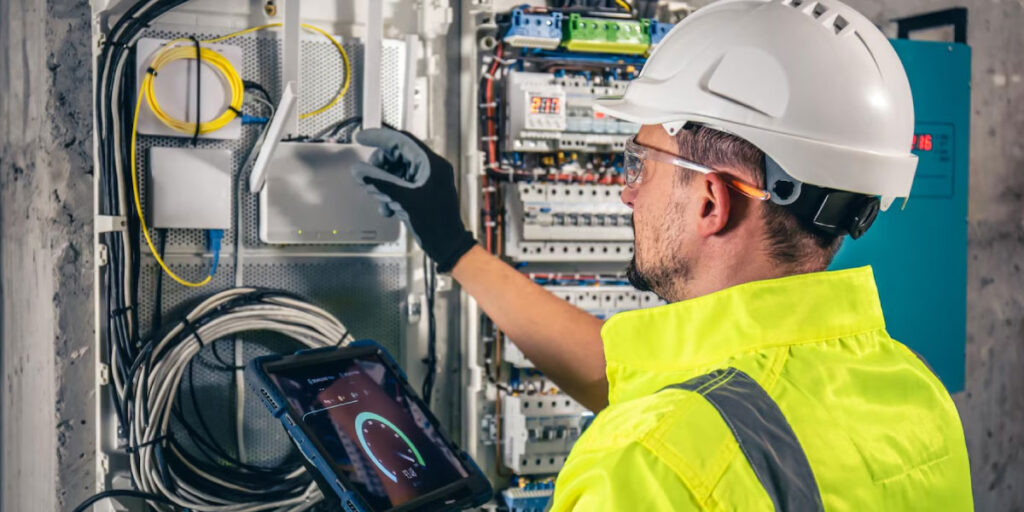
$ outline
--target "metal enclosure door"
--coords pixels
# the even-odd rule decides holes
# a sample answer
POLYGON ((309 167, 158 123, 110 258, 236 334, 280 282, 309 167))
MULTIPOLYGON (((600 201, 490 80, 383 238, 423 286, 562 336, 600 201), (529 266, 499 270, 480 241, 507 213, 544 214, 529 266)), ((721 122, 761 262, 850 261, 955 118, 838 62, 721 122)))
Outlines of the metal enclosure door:
POLYGON ((859 240, 847 239, 831 267, 837 269, 871 264, 874 270, 889 333, 923 357, 951 393, 963 390, 965 367, 968 168, 970 97, 971 49, 965 44, 899 40, 891 40, 906 70, 913 94, 916 121, 914 147, 919 161, 910 198, 903 210, 898 200, 888 212, 882 212, 871 229, 859 240))

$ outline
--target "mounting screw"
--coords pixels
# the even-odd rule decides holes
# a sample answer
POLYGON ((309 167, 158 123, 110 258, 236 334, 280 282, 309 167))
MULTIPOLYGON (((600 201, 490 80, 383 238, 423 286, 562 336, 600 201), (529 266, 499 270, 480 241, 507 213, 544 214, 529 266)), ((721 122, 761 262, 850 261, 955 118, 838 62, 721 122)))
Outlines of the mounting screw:
POLYGON ((277 8, 275 2, 272 0, 268 0, 265 5, 264 8, 266 15, 271 17, 276 16, 277 12, 277 8))

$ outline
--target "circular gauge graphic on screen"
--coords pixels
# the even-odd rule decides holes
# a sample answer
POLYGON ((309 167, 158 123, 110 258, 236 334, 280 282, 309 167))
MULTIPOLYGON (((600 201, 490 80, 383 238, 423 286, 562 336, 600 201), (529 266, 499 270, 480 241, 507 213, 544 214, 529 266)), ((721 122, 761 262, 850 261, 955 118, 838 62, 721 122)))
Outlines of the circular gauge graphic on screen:
POLYGON ((362 448, 373 463, 391 480, 397 483, 400 474, 409 479, 414 478, 420 474, 419 468, 425 467, 425 463, 419 451, 404 432, 389 420, 375 413, 369 412, 363 412, 357 415, 355 422, 355 428, 362 448))

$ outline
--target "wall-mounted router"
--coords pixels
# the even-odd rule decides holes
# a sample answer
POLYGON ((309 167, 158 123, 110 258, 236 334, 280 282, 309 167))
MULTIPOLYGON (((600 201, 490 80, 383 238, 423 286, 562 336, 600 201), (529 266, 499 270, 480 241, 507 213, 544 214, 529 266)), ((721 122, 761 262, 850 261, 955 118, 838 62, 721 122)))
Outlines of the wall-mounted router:
MULTIPOLYGON (((368 160, 374 149, 355 144, 342 144, 323 142, 284 142, 281 137, 297 135, 296 98, 300 91, 298 34, 299 24, 298 1, 287 1, 284 10, 284 62, 294 62, 294 66, 283 65, 284 93, 259 148, 249 179, 249 191, 259 194, 259 232, 262 242, 274 244, 369 244, 395 242, 401 235, 400 223, 395 219, 382 217, 378 212, 377 201, 367 195, 351 175, 350 169, 356 162, 368 160)), ((379 1, 366 1, 368 12, 368 30, 364 48, 362 128, 377 128, 381 126, 381 56, 382 6, 379 1)))

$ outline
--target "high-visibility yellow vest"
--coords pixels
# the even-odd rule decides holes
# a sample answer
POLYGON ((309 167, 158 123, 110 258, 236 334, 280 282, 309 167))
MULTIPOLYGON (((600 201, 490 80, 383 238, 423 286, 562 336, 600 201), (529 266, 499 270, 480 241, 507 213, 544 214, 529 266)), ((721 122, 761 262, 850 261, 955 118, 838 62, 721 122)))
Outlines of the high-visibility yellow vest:
POLYGON ((608 320, 602 330, 609 383, 609 407, 601 411, 574 447, 557 480, 551 508, 556 511, 573 510, 899 511, 906 510, 957 511, 973 509, 967 452, 962 427, 953 402, 940 381, 913 352, 887 335, 871 268, 807 274, 748 283, 675 304, 618 314, 608 320))

